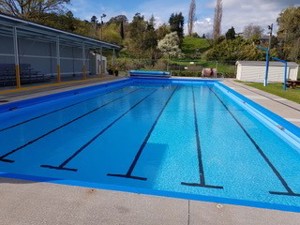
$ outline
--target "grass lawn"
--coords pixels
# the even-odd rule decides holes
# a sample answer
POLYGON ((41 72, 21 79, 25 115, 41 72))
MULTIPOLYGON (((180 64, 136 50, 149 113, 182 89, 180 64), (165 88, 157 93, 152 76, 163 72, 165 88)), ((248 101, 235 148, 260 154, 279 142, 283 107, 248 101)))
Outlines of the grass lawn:
POLYGON ((193 54, 197 51, 202 53, 209 49, 211 46, 208 40, 207 39, 191 37, 187 36, 188 37, 184 37, 182 45, 182 52, 185 54, 193 54))
POLYGON ((286 91, 283 90, 283 85, 280 83, 272 83, 267 85, 269 86, 264 87, 262 83, 242 82, 247 85, 261 90, 267 92, 281 97, 295 102, 300 104, 300 88, 294 88, 296 89, 289 88, 288 87, 286 91))

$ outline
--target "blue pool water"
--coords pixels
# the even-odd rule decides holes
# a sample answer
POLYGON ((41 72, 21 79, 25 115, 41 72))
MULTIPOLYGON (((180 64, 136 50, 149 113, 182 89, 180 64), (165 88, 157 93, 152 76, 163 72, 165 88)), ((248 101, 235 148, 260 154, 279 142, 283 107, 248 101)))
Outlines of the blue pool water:
POLYGON ((0 110, 0 139, 1 143, 0 156, 0 166, 1 176, 101 188, 130 191, 142 193, 253 206, 300 212, 300 178, 299 129, 282 120, 285 125, 293 132, 285 132, 275 126, 270 118, 278 118, 271 112, 268 118, 255 110, 253 104, 243 99, 223 85, 212 81, 159 80, 151 79, 130 79, 103 86, 82 89, 56 95, 4 106, 0 110))

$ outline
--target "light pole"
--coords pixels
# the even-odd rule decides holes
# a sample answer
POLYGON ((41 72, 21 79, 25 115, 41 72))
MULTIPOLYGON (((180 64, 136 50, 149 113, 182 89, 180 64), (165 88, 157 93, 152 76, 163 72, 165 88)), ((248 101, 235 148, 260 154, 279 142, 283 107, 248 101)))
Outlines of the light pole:
POLYGON ((264 86, 267 86, 268 84, 268 80, 269 64, 269 57, 271 45, 272 34, 273 28, 273 24, 272 24, 268 26, 269 31, 270 29, 269 36, 269 40, 268 47, 266 51, 266 69, 264 82, 264 86))
POLYGON ((103 13, 100 17, 101 22, 100 31, 100 38, 102 41, 102 30, 103 20, 102 19, 106 17, 106 14, 103 13))

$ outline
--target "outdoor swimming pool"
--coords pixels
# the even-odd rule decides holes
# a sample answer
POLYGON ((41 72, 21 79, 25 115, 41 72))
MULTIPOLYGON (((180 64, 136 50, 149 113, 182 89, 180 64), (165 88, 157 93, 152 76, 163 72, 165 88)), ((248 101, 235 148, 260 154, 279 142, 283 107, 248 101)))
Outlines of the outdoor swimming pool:
POLYGON ((0 138, 1 142, 0 159, 1 176, 81 186, 119 190, 158 195, 252 206, 300 212, 300 176, 299 129, 248 100, 216 81, 205 81, 170 79, 132 79, 86 88, 17 103, 6 104, 0 107, 0 138))

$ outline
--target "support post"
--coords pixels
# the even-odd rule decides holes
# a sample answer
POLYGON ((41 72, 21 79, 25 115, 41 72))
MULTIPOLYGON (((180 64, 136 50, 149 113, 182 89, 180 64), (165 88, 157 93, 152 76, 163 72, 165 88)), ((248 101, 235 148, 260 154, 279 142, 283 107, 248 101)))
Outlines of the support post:
POLYGON ((270 29, 269 42, 268 47, 266 51, 266 69, 264 82, 264 86, 267 86, 268 84, 268 80, 269 64, 269 57, 271 45, 272 34, 273 28, 273 24, 269 25, 271 26, 268 26, 269 31, 270 29))
POLYGON ((57 76, 57 81, 58 83, 61 82, 61 73, 60 68, 61 70, 60 65, 60 41, 59 36, 57 36, 56 43, 56 52, 57 64, 56 68, 57 76))
POLYGON ((100 78, 102 76, 103 72, 103 63, 102 62, 103 60, 102 56, 103 52, 102 45, 100 48, 100 74, 99 72, 100 78))
POLYGON ((16 84, 16 88, 20 88, 21 86, 20 72, 19 57, 19 53, 17 32, 17 28, 15 27, 13 27, 13 35, 14 49, 15 65, 16 84))
POLYGON ((287 66, 288 68, 287 61, 285 60, 283 60, 276 57, 272 57, 273 60, 278 61, 284 63, 284 75, 283 84, 283 88, 286 92, 287 82, 287 66))
POLYGON ((115 62, 116 53, 115 55, 115 49, 113 49, 112 63, 113 70, 113 74, 116 75, 116 71, 115 62))
POLYGON ((284 64, 285 64, 284 75, 284 83, 283 86, 284 84, 284 89, 286 92, 287 86, 287 61, 285 61, 284 64))
POLYGON ((85 50, 85 46, 83 42, 82 47, 82 58, 83 62, 82 71, 83 77, 82 77, 84 80, 87 79, 86 70, 86 61, 85 50))

